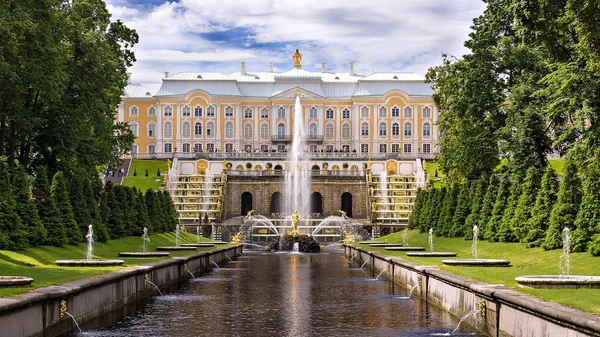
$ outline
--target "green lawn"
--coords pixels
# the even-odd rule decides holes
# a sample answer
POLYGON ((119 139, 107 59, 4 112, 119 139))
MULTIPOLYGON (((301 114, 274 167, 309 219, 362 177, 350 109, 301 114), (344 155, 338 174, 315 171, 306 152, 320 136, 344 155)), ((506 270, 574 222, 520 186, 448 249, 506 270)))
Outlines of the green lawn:
MULTIPOLYGON (((366 249, 378 251, 390 256, 399 256, 406 260, 425 265, 438 265, 441 269, 488 283, 495 284, 503 284, 507 286, 514 287, 517 291, 529 294, 545 300, 557 302, 578 309, 600 315, 600 302, 598 298, 600 290, 596 289, 537 289, 519 288, 514 279, 518 276, 533 275, 560 275, 559 260, 562 250, 545 251, 540 248, 527 248, 521 243, 492 243, 484 241, 478 241, 478 258, 506 259, 511 261, 511 267, 495 267, 497 268, 444 266, 441 261, 449 258, 427 258, 409 257, 403 252, 387 251, 383 248, 361 245, 366 249)), ((600 276, 600 258, 592 256, 588 253, 574 253, 570 255, 572 275, 585 275, 600 276)), ((450 251, 459 253, 457 258, 471 258, 471 241, 460 238, 452 238, 434 237, 434 251, 450 251)), ((428 251, 428 234, 409 230, 408 241, 410 246, 424 246, 428 251)), ((390 243, 402 243, 402 232, 397 232, 378 239, 390 243)))
POLYGON ((557 175, 563 175, 564 171, 565 162, 564 159, 549 159, 549 163, 555 171, 556 171, 557 175))
MULTIPOLYGON (((17 252, 0 250, 0 276, 24 276, 31 277, 35 280, 30 286, 18 287, 0 288, 0 297, 13 295, 29 291, 36 288, 67 283, 121 269, 124 267, 167 259, 173 257, 194 254, 194 251, 188 251, 170 252, 170 257, 156 258, 124 258, 118 257, 118 252, 138 252, 142 250, 142 237, 129 237, 115 240, 111 240, 107 243, 94 243, 93 258, 104 259, 120 259, 126 261, 123 267, 59 267, 53 264, 55 260, 66 259, 86 259, 87 245, 82 243, 77 246, 55 247, 46 246, 31 248, 17 252)), ((150 241, 147 246, 147 251, 154 251, 157 246, 175 246, 175 232, 171 233, 155 234, 150 236, 150 241)), ((191 233, 181 232, 181 243, 196 243, 196 235, 191 233)), ((211 250, 215 248, 197 248, 196 251, 211 250)), ((211 241, 206 238, 200 237, 200 241, 211 241)))
POLYGON ((166 174, 168 165, 167 161, 155 160, 143 160, 133 159, 131 167, 128 176, 124 177, 123 184, 125 186, 136 187, 144 192, 149 189, 159 190, 163 182, 164 174, 166 174), (161 176, 157 176, 157 170, 160 168, 161 176), (148 171, 148 175, 146 178, 145 174, 146 168, 148 171), (133 176, 134 172, 136 172, 138 176, 133 176))
POLYGON ((436 161, 432 160, 426 160, 424 166, 429 176, 430 181, 433 187, 438 188, 440 188, 445 185, 445 174, 440 170, 439 165, 436 161), (438 177, 435 177, 435 173, 437 169, 438 175, 437 173, 438 177))

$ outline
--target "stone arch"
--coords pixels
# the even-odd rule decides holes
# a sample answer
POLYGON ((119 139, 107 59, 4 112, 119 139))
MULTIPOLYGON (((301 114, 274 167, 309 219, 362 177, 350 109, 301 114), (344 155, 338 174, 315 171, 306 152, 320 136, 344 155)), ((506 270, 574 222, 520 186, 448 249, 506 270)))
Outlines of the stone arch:
POLYGON ((280 164, 278 164, 274 166, 274 167, 275 174, 279 174, 278 175, 282 174, 283 168, 280 164))
POLYGON ((252 205, 253 201, 253 198, 252 193, 248 192, 244 192, 241 196, 241 214, 239 215, 247 215, 248 212, 253 209, 252 205))
POLYGON ((283 197, 281 192, 275 192, 271 195, 270 204, 270 212, 271 214, 276 213, 282 213, 283 211, 283 197))
POLYGON ((351 193, 347 192, 346 192, 341 195, 341 210, 345 212, 348 217, 352 217, 352 200, 353 198, 351 193))
POLYGON ((312 164, 311 170, 313 175, 315 175, 320 173, 320 169, 319 165, 315 165, 317 164, 313 165, 312 164))
POLYGON ((320 192, 313 192, 310 197, 310 213, 317 213, 322 214, 323 212, 323 200, 322 196, 320 192))

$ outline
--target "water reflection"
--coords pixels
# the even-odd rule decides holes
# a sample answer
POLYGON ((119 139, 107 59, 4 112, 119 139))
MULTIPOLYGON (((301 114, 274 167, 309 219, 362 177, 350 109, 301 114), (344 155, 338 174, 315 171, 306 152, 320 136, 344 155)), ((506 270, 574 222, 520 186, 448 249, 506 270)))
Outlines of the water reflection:
MULTIPOLYGON (((204 277, 199 277, 178 292, 155 298, 133 316, 123 319, 116 326, 105 329, 90 330, 83 326, 85 336, 237 336, 429 336, 435 333, 446 333, 455 328, 458 321, 445 312, 429 306, 423 301, 414 296, 410 299, 398 299, 408 295, 404 289, 395 291, 389 282, 380 280, 374 282, 367 270, 360 271, 340 254, 261 254, 245 256, 242 262, 234 261, 204 277)), ((472 331, 465 331, 454 336, 476 336, 472 331)))

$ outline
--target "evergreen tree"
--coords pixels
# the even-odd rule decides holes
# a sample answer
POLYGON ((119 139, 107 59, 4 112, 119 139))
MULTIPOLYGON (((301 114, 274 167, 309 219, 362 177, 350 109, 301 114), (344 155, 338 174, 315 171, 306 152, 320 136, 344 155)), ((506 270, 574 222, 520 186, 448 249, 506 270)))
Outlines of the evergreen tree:
POLYGON ((69 177, 69 190, 70 200, 75 220, 83 237, 87 236, 88 226, 91 225, 94 227, 94 231, 96 230, 90 214, 90 210, 84 195, 83 182, 84 178, 80 174, 72 173, 69 177))
POLYGON ((37 168, 36 177, 33 189, 33 194, 39 215, 42 222, 47 231, 47 240, 44 244, 56 246, 63 246, 69 243, 66 235, 66 231, 53 198, 52 197, 46 169, 43 165, 37 168))
POLYGON ((436 232, 438 229, 438 222, 441 216, 441 213, 446 194, 448 193, 448 189, 445 185, 442 188, 434 190, 434 194, 431 198, 431 203, 429 209, 429 218, 426 229, 426 233, 432 227, 436 232))
POLYGON ((135 226, 133 226, 134 230, 131 235, 139 236, 143 234, 143 228, 147 226, 147 228, 151 226, 150 220, 147 209, 144 194, 139 190, 134 188, 135 203, 135 207, 137 210, 137 217, 135 221, 135 226))
MULTIPOLYGON (((474 193, 471 202, 470 206, 469 214, 465 220, 464 227, 464 238, 471 237, 472 239, 472 230, 473 226, 478 225, 480 217, 480 212, 482 207, 484 203, 484 199, 486 192, 488 181, 489 179, 487 175, 482 175, 474 184, 474 193)), ((483 232, 480 227, 480 232, 484 233, 483 232)))
POLYGON ((163 209, 165 213, 166 222, 167 226, 166 231, 172 231, 176 229, 176 226, 179 222, 178 214, 172 201, 170 194, 166 191, 161 191, 162 199, 163 209))
POLYGON ((76 245, 83 241, 83 236, 75 219, 72 207, 70 201, 69 193, 67 183, 65 178, 63 172, 59 171, 54 175, 51 190, 51 195, 57 207, 59 221, 61 221, 63 225, 68 243, 72 245, 76 245))
MULTIPOLYGON (((84 177, 83 181, 83 194, 86 200, 87 205, 94 230, 95 237, 94 240, 101 242, 107 242, 109 236, 107 228, 105 224, 102 219, 99 208, 98 202, 94 196, 94 190, 92 186, 92 181, 86 177, 84 177)), ((100 179, 96 178, 92 178, 97 184, 101 185, 100 179)))
POLYGON ((460 237, 464 236, 467 232, 465 224, 466 218, 468 217, 471 207, 471 201, 470 197, 473 186, 472 183, 470 187, 468 183, 465 183, 457 185, 459 190, 457 203, 455 211, 452 220, 453 225, 450 229, 449 235, 453 237, 460 237))
POLYGON ((13 195, 13 190, 10 181, 9 171, 6 163, 4 160, 0 160, 0 249, 7 250, 19 250, 29 247, 29 243, 27 239, 27 233, 16 210, 16 204, 13 195))
POLYGON ((523 242, 528 243, 528 247, 537 247, 542 244, 548 225, 551 212, 556 201, 556 195, 558 188, 558 183, 554 169, 548 164, 542 178, 541 187, 536 197, 536 200, 529 219, 527 222, 527 233, 522 240, 523 242))
POLYGON ((587 167, 584 172, 583 183, 583 198, 577 216, 575 223, 576 228, 572 233, 572 251, 577 252, 582 252, 589 249, 594 255, 598 255, 600 252, 597 244, 599 239, 598 237, 600 226, 600 165, 597 160, 593 160, 587 167), (590 244, 593 236, 594 242, 590 244))
POLYGON ((429 190, 421 191, 426 193, 421 209, 419 212, 419 226, 420 232, 427 232, 431 217, 431 208, 436 196, 437 189, 433 188, 429 190))
POLYGON ((122 206, 122 202, 124 198, 124 194, 122 189, 118 187, 114 187, 111 182, 107 182, 105 186, 105 196, 107 199, 107 205, 110 211, 108 220, 107 225, 111 239, 115 239, 120 238, 126 236, 126 232, 125 217, 122 206))
POLYGON ((438 220, 436 229, 437 229, 436 235, 441 236, 448 236, 452 225, 452 221, 456 207, 459 188, 455 185, 448 188, 443 201, 442 206, 438 220))
POLYGON ((145 199, 148 215, 150 219, 150 225, 148 228, 150 232, 160 233, 162 231, 163 215, 158 203, 157 193, 151 189, 148 189, 145 194, 145 199))
POLYGON ((550 220, 548 229, 545 234, 545 239, 542 247, 546 250, 557 249, 562 247, 562 231, 566 226, 571 229, 575 229, 575 222, 581 202, 583 192, 580 179, 578 175, 577 168, 573 160, 567 158, 564 169, 564 175, 560 184, 556 203, 553 207, 550 216, 550 220))
POLYGON ((500 239, 500 232, 499 232, 502 221, 502 218, 508 202, 508 198, 510 194, 511 184, 507 177, 504 177, 501 181, 496 193, 495 199, 490 217, 488 222, 485 227, 485 231, 483 236, 487 241, 494 242, 498 242, 500 239))
POLYGON ((516 242, 517 238, 516 234, 511 226, 512 219, 516 210, 519 198, 520 198, 523 179, 522 175, 518 173, 512 176, 513 180, 510 189, 510 193, 508 197, 507 203, 501 218, 500 225, 498 229, 498 239, 503 242, 516 242))
POLYGON ((540 171, 538 167, 531 166, 528 170, 524 181, 522 185, 521 191, 513 217, 511 219, 510 224, 512 231, 516 236, 521 243, 528 232, 527 222, 531 219, 531 212, 536 202, 536 197, 540 188, 540 171))
POLYGON ((479 236, 483 239, 487 241, 486 233, 487 235, 487 226, 490 219, 496 198, 498 192, 499 182, 496 176, 492 175, 489 179, 481 207, 479 213, 479 218, 477 222, 472 225, 477 224, 482 235, 479 236))
POLYGON ((47 232, 40 218, 34 201, 31 195, 29 178, 26 176, 25 171, 21 165, 17 165, 14 170, 13 183, 13 193, 16 204, 16 211, 20 218, 26 232, 29 244, 33 246, 38 246, 44 243, 47 239, 47 232))
POLYGON ((417 190, 415 199, 413 203, 413 208, 408 220, 408 227, 409 229, 413 229, 420 228, 419 225, 419 213, 420 211, 423 207, 424 198, 426 197, 426 192, 418 188, 417 190))

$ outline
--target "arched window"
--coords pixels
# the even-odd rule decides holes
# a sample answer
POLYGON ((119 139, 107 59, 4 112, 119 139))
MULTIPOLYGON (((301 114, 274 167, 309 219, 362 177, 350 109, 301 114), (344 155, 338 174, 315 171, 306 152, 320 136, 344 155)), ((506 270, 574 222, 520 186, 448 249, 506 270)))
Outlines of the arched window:
POLYGON ((202 134, 202 124, 199 122, 197 122, 196 124, 195 122, 194 133, 197 136, 201 136, 202 134))
POLYGON ((228 137, 233 137, 234 133, 234 126, 232 122, 227 122, 225 126, 225 136, 228 137))
POLYGON ((137 116, 139 111, 137 107, 136 106, 132 106, 130 109, 130 115, 133 116, 137 116))
POLYGON ((172 112, 173 110, 171 106, 170 105, 166 105, 168 106, 165 106, 164 111, 164 117, 172 117, 172 112))
POLYGON ((265 123, 264 122, 261 126, 260 133, 261 138, 268 138, 268 125, 265 123))
POLYGON ((398 136, 399 134, 399 124, 397 123, 393 123, 392 126, 392 136, 398 136))
POLYGON ((399 117, 399 108, 395 106, 394 106, 391 111, 391 116, 394 117, 399 117))
POLYGON ((189 137, 191 134, 191 127, 189 122, 184 122, 182 125, 182 136, 187 137, 189 137))
POLYGON ((423 118, 430 118, 431 116, 431 108, 426 106, 426 107, 423 108, 422 112, 423 118))
POLYGON ((132 132, 132 134, 136 137, 138 137, 139 127, 137 122, 131 122, 130 124, 130 128, 132 132))
POLYGON ((148 137, 151 138, 156 137, 156 124, 154 122, 150 122, 148 125, 148 137))
POLYGON ((404 112, 404 118, 412 118, 412 110, 409 106, 405 107, 404 112))
POLYGON ((309 135, 312 136, 316 136, 317 134, 317 124, 313 123, 311 125, 310 123, 309 130, 309 135))
POLYGON ((253 134, 252 125, 250 124, 246 124, 244 128, 244 137, 247 138, 252 138, 252 132, 253 134))
POLYGON ((163 132, 165 137, 172 137, 172 126, 171 122, 166 122, 164 125, 164 132, 163 132))
POLYGON ((430 136, 431 134, 431 127, 430 123, 424 123, 423 126, 423 136, 430 136))
POLYGON ((215 110, 214 106, 209 106, 207 109, 207 117, 214 117, 215 115, 215 110))
POLYGON ((387 125, 385 123, 381 123, 379 126, 379 136, 387 136, 387 125))
POLYGON ((386 107, 381 107, 379 110, 379 117, 382 118, 387 118, 387 111, 386 107))
POLYGON ((369 116, 369 108, 367 106, 363 106, 361 110, 361 117, 364 118, 368 118, 369 116))
POLYGON ((182 117, 190 117, 191 115, 191 110, 189 106, 184 106, 182 110, 182 117))
POLYGON ((279 107, 278 112, 278 118, 285 118, 285 108, 283 107, 279 107))
POLYGON ((368 123, 364 122, 366 123, 362 123, 361 128, 361 136, 368 136, 369 134, 369 127, 368 123))
POLYGON ((344 124, 342 127, 342 137, 345 138, 349 138, 350 136, 350 128, 349 124, 344 124))
POLYGON ((210 136, 210 137, 214 136, 214 124, 213 122, 209 122, 207 125, 206 130, 206 136, 210 136))
POLYGON ((329 138, 333 138, 334 136, 334 128, 332 124, 328 124, 326 127, 326 137, 329 138))
POLYGON ((279 124, 277 128, 277 133, 278 137, 282 137, 285 136, 286 132, 285 134, 285 125, 283 124, 279 124))
POLYGON ((410 123, 405 123, 404 126, 404 136, 412 136, 412 124, 410 123))
POLYGON ((225 117, 233 117, 233 107, 229 106, 228 105, 225 109, 225 117))
POLYGON ((194 116, 197 117, 202 117, 202 114, 203 110, 201 106, 196 106, 194 110, 194 116))
POLYGON ((149 116, 156 116, 156 108, 153 106, 149 108, 148 113, 149 116))

